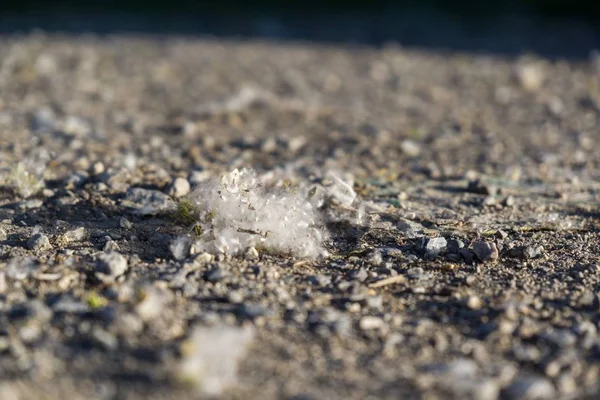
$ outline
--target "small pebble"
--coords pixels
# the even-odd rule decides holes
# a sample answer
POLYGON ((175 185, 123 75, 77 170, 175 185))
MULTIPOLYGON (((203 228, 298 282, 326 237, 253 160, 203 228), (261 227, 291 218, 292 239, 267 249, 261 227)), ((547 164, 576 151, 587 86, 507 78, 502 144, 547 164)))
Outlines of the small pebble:
POLYGON ((461 249, 465 246, 463 241, 459 239, 450 239, 447 244, 447 248, 448 252, 454 254, 458 254, 460 250, 461 249))
POLYGON ((332 278, 329 276, 320 274, 318 275, 314 275, 309 277, 309 279, 314 285, 323 287, 328 285, 332 282, 332 278))
POLYGON ((132 224, 127 218, 123 217, 122 216, 119 220, 119 226, 124 229, 128 229, 127 230, 131 229, 133 225, 132 224))
POLYGON ((127 259, 119 253, 115 252, 105 253, 98 256, 95 268, 95 274, 98 279, 106 283, 112 282, 119 276, 125 273, 128 267, 127 259))
POLYGON ((249 247, 245 252, 245 258, 248 260, 257 260, 259 257, 259 253, 255 247, 249 247))
POLYGON ((459 253, 464 260, 466 264, 472 264, 474 260, 475 255, 474 252, 468 249, 467 249, 464 248, 459 250, 459 253))
POLYGON ((90 174, 94 176, 104 173, 105 169, 105 167, 103 163, 101 162, 96 162, 91 166, 90 170, 90 174))
POLYGON ((127 189, 123 205, 134 209, 136 213, 143 215, 152 215, 174 210, 176 207, 171 197, 157 190, 153 190, 134 187, 127 189))
POLYGON ((361 268, 357 271, 355 270, 350 273, 351 278, 360 282, 364 282, 368 277, 368 273, 366 269, 365 268, 361 268))
POLYGON ((48 237, 44 234, 38 233, 33 236, 28 240, 26 244, 28 249, 36 251, 36 252, 48 250, 52 248, 48 237))
POLYGON ((108 240, 107 239, 103 248, 103 251, 108 253, 109 252, 116 252, 120 251, 118 244, 109 237, 108 240))
POLYGON ((472 310, 477 310, 481 308, 482 307, 482 303, 481 299, 477 296, 473 295, 470 296, 469 295, 465 303, 468 308, 472 310))
POLYGON ((84 227, 80 227, 75 229, 64 233, 62 236, 67 242, 78 242, 84 240, 87 235, 87 231, 84 227))
POLYGON ((504 390, 503 394, 505 399, 534 400, 543 400, 556 398, 556 392, 554 387, 550 381, 544 378, 538 377, 520 377, 504 390))
POLYGON ((206 281, 214 283, 218 282, 222 280, 229 275, 228 274, 224 269, 218 267, 210 270, 205 273, 204 277, 206 281))
POLYGON ((189 182, 187 179, 180 177, 176 177, 171 183, 167 189, 167 193, 171 196, 175 198, 180 198, 185 196, 190 193, 191 187, 189 182))
POLYGON ((473 246, 473 251, 479 260, 484 263, 496 261, 499 256, 498 250, 495 243, 491 242, 483 241, 476 241, 473 246))
POLYGON ((136 289, 136 298, 139 300, 135 306, 135 310, 138 316, 144 321, 151 321, 161 316, 164 312, 164 308, 168 299, 166 292, 150 285, 146 285, 136 289))
POLYGON ((373 316, 365 316, 360 319, 359 324, 359 328, 364 331, 373 330, 382 328, 385 324, 383 320, 381 318, 373 316))
POLYGON ((508 233, 500 229, 496 232, 496 237, 497 237, 502 240, 508 238, 508 233))
POLYGON ((404 140, 401 144, 401 149, 403 153, 411 157, 415 157, 419 155, 421 151, 420 147, 419 146, 416 142, 406 139, 408 140, 404 140))
POLYGON ((502 205, 506 207, 511 207, 515 205, 515 199, 512 195, 508 195, 502 202, 502 205))
POLYGON ((432 238, 427 241, 424 247, 424 253, 425 257, 431 259, 435 258, 441 254, 446 251, 447 245, 447 240, 443 237, 435 237, 437 238, 432 238))
POLYGON ((181 261, 187 258, 190 254, 191 247, 192 243, 191 239, 186 236, 180 236, 170 241, 169 250, 174 259, 178 261, 181 261))
POLYGON ((477 179, 468 182, 467 191, 471 193, 480 194, 488 196, 498 194, 498 189, 494 186, 490 184, 485 183, 477 179))
POLYGON ((520 84, 525 90, 530 91, 535 91, 541 88, 543 84, 544 80, 544 76, 543 71, 540 66, 532 63, 524 63, 516 67, 515 72, 517 78, 520 84))
POLYGON ((508 251, 508 255, 511 257, 519 258, 527 260, 534 259, 540 257, 543 253, 545 249, 541 246, 535 246, 530 245, 526 246, 520 246, 513 248, 508 251))
POLYGON ((397 227, 400 233, 401 233, 406 237, 410 239, 418 238, 423 235, 424 227, 420 224, 404 218, 400 218, 397 224, 397 227))

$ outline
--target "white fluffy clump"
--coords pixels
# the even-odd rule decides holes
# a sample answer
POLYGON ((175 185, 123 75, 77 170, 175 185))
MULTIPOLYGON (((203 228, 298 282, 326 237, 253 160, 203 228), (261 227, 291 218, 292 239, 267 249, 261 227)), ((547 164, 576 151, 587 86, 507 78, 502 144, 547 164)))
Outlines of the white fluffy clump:
POLYGON ((196 327, 191 336, 182 346, 183 359, 177 373, 179 379, 195 385, 201 394, 212 396, 220 396, 225 388, 237 383, 237 365, 244 356, 254 337, 254 329, 247 327, 242 328, 222 326, 215 326, 211 327, 196 327))
POLYGON ((200 235, 195 247, 202 252, 236 254, 250 247, 262 248, 273 252, 288 253, 296 256, 314 258, 324 254, 323 243, 326 237, 325 230, 319 226, 319 217, 315 206, 297 190, 283 188, 268 190, 260 184, 255 171, 248 169, 236 170, 222 176, 220 180, 205 182, 189 196, 194 205, 194 217, 197 221, 196 233, 200 235))

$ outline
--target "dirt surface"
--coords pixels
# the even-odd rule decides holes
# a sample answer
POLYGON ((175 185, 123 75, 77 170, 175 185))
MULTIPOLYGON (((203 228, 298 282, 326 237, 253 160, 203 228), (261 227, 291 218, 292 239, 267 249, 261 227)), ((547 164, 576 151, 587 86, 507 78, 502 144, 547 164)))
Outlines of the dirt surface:
POLYGON ((371 48, 161 37, 64 37, 35 35, 0 38, 0 353, 0 399, 189 399, 206 397, 213 366, 228 360, 227 373, 238 372, 225 389, 210 392, 220 398, 342 399, 455 398, 497 399, 596 398, 600 389, 600 168, 600 61, 551 61, 530 56, 517 59, 411 50, 398 47, 371 48), (258 255, 176 254, 169 244, 191 229, 171 212, 177 197, 188 191, 170 183, 179 176, 195 187, 238 167, 301 184, 322 184, 326 171, 337 171, 353 182, 357 197, 349 206, 328 201, 319 212, 344 218, 325 218, 327 258, 303 259, 258 249, 258 255), (216 350, 214 364, 193 351, 191 347, 216 350), (229 345, 217 332, 233 333, 229 345), (182 377, 182 364, 197 372, 182 377), (247 332, 252 340, 236 339, 239 332, 247 332))

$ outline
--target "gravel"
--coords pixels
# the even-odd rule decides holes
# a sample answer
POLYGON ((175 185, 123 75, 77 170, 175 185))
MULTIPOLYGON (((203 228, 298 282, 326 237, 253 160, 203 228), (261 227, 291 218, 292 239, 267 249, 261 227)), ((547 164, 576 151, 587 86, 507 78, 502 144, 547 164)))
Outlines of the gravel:
POLYGON ((124 200, 124 204, 132 208, 136 213, 144 215, 152 215, 175 210, 175 204, 168 195, 156 190, 151 190, 139 188, 130 188, 127 192, 124 200))
POLYGON ((424 246, 424 255, 426 258, 433 259, 437 257, 445 252, 447 247, 447 242, 445 238, 441 237, 433 238, 427 240, 424 246))
POLYGON ((497 55, 420 50, 386 44, 382 48, 209 38, 111 35, 78 37, 36 34, 0 37, 2 107, 0 113, 0 368, 3 374, 0 397, 55 400, 64 398, 193 399, 211 396, 226 399, 566 398, 596 398, 600 387, 598 328, 600 274, 598 216, 600 141, 594 139, 598 124, 595 102, 597 70, 585 60, 548 60, 536 56, 505 58, 497 55), (204 220, 191 222, 181 210, 192 186, 201 193, 211 184, 218 199, 222 174, 253 167, 257 175, 252 187, 277 196, 290 193, 303 199, 311 219, 286 217, 293 207, 278 207, 277 231, 253 232, 250 209, 265 205, 264 220, 269 222, 268 195, 259 204, 237 203, 234 210, 248 226, 228 226, 233 209, 203 210, 204 220), (220 238, 240 240, 208 249, 196 244, 198 234, 213 235, 211 217, 225 224, 220 238), (322 232, 322 251, 308 257, 288 251, 314 233, 307 226, 322 232), (533 65, 540 82, 527 84, 528 66, 533 65), (288 234, 295 239, 286 247, 270 245, 288 234))
POLYGON ((499 256, 499 252, 495 243, 486 241, 476 241, 473 245, 473 251, 479 260, 484 263, 493 262, 497 260, 499 256))
POLYGON ((184 197, 190 193, 191 188, 190 184, 187 179, 179 177, 173 180, 167 189, 167 192, 171 197, 178 198, 184 197))
POLYGON ((365 316, 360 319, 359 324, 359 328, 364 331, 374 330, 377 329, 381 329, 385 324, 383 320, 381 318, 372 316, 365 316))
POLYGON ((544 400, 556 398, 556 394, 554 386, 547 379, 536 377, 522 377, 524 378, 519 378, 504 390, 504 396, 508 399, 544 400))
POLYGON ((100 254, 97 258, 94 271, 97 278, 104 282, 110 282, 115 280, 119 276, 125 273, 128 268, 128 264, 127 260, 123 255, 116 252, 111 252, 109 253, 100 254))
POLYGON ((27 248, 37 252, 40 252, 48 250, 52 248, 52 246, 49 239, 46 235, 42 234, 34 234, 27 242, 27 248))

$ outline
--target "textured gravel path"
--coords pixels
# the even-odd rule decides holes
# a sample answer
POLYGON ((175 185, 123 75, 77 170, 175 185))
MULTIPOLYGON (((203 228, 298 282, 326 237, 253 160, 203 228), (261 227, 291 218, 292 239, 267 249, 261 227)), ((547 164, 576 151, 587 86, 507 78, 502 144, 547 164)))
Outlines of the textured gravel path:
POLYGON ((597 398, 600 386, 600 62, 501 57, 407 50, 394 46, 376 48, 170 37, 70 37, 31 35, 0 38, 0 399, 190 399, 197 398, 364 399, 368 398, 545 399, 597 398), (197 231, 181 212, 189 192, 237 168, 254 168, 267 189, 278 184, 292 191, 310 187, 324 199, 317 210, 328 256, 307 259, 256 245, 234 256, 188 248, 197 231), (352 185, 357 198, 338 196, 345 184, 352 185))

